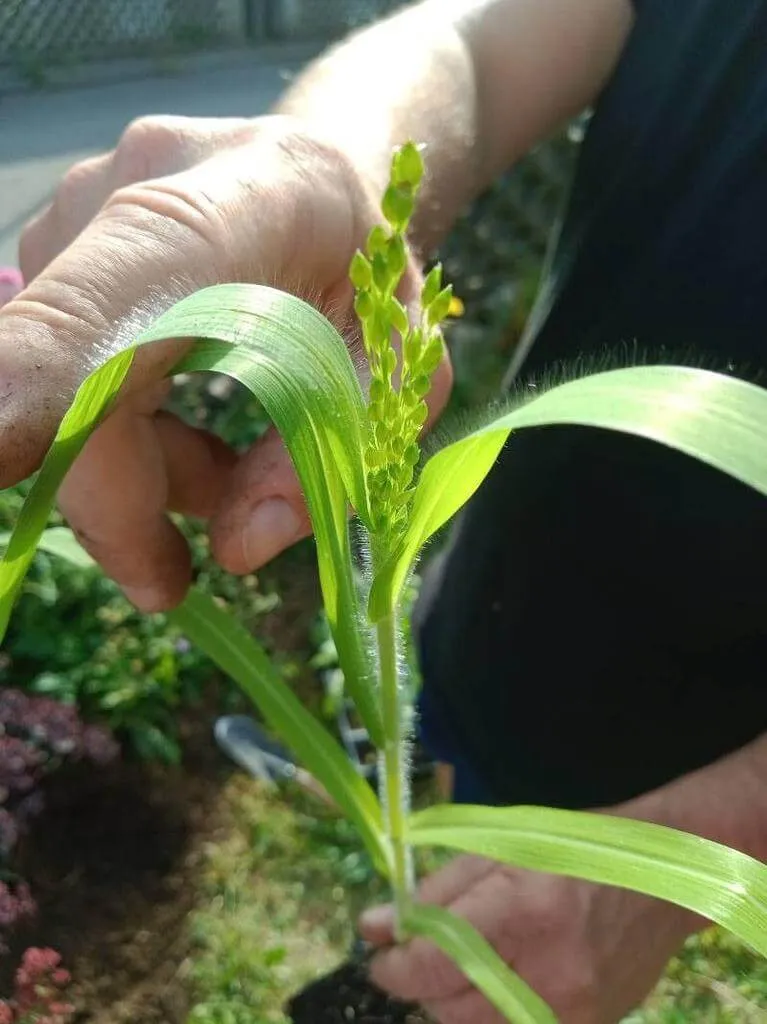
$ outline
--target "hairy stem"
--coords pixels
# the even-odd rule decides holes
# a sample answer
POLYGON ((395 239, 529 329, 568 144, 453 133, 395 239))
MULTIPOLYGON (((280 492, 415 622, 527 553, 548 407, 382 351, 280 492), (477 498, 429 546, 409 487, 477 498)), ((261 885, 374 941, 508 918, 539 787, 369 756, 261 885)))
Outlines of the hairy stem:
POLYGON ((412 850, 406 839, 406 824, 410 803, 408 760, 409 755, 406 722, 397 664, 397 634, 394 614, 390 614, 378 622, 376 629, 379 661, 381 703, 385 738, 385 745, 382 752, 382 798, 388 835, 392 846, 393 860, 392 888, 395 911, 395 937, 399 942, 403 937, 403 922, 407 915, 412 899, 415 881, 413 866, 412 850))

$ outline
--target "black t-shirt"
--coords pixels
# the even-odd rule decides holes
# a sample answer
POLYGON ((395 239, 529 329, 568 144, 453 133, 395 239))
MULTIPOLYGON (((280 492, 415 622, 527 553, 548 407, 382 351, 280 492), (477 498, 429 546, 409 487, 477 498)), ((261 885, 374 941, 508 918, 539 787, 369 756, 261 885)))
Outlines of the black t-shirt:
MULTIPOLYGON (((431 709, 454 744, 475 766, 489 797, 500 802, 536 802, 575 806, 613 803, 651 788, 740 746, 767 727, 763 676, 767 662, 767 507, 760 496, 695 461, 642 440, 590 429, 557 427, 523 432, 511 439, 493 471, 460 520, 445 558, 427 581, 417 620, 422 663, 431 709)), ((767 358, 767 0, 638 0, 636 23, 615 75, 597 105, 579 161, 570 206, 529 333, 519 380, 540 377, 559 361, 613 362, 690 362, 758 378, 767 358)))

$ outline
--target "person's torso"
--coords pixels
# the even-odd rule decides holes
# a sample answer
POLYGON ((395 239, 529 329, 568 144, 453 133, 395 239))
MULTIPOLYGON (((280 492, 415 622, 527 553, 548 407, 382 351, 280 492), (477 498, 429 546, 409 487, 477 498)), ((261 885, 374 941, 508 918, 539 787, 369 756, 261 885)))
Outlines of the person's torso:
POLYGON ((752 374, 766 365, 764 338, 767 333, 767 2, 763 0, 636 0, 637 20, 615 75, 599 101, 581 153, 566 220, 528 341, 533 341, 521 375, 536 375, 553 362, 618 348, 617 360, 629 361, 635 351, 641 358, 686 361, 686 357, 752 374))
MULTIPOLYGON (((767 648, 767 507, 762 496, 693 459, 642 439, 586 428, 554 427, 514 434, 498 463, 465 511, 440 572, 432 574, 418 612, 425 683, 435 688, 456 731, 500 799, 600 803, 621 799, 708 761, 765 727, 767 704, 760 703, 767 648), (641 699, 666 722, 666 739, 647 757, 645 737, 632 726, 632 710, 641 699), (601 732, 584 751, 578 736, 598 709, 601 732), (702 706, 685 749, 674 740, 687 727, 687 708, 702 706), (519 781, 547 776, 536 790, 519 781)), ((599 103, 583 149, 561 238, 534 319, 522 378, 551 375, 552 364, 611 354, 617 364, 641 359, 698 363, 751 376, 767 363, 767 0, 637 0, 637 21, 619 67, 599 103)))

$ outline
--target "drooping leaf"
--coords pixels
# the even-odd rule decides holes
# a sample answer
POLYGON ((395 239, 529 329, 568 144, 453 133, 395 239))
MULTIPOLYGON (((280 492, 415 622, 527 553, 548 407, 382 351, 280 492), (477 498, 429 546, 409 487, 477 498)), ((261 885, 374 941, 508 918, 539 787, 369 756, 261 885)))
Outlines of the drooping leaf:
MULTIPOLYGON (((71 529, 64 527, 50 527, 42 533, 37 548, 62 559, 81 569, 92 569, 96 567, 97 563, 80 544, 71 529)), ((10 531, 0 533, 0 548, 6 548, 12 536, 10 531)))
POLYGON ((132 361, 132 351, 119 353, 86 379, 78 390, 73 403, 63 418, 53 443, 25 500, 0 563, 0 642, 5 635, 11 612, 41 536, 45 528, 55 501, 56 494, 67 471, 84 446, 93 429, 98 425, 124 381, 132 361))
POLYGON ((543 1000, 506 964, 492 947, 469 922, 440 907, 416 903, 403 924, 407 934, 427 938, 455 961, 465 975, 512 1024, 556 1024, 556 1017, 543 1000))
POLYGON ((523 806, 504 808, 444 805, 413 814, 408 837, 415 845, 439 846, 476 854, 524 868, 553 873, 625 888, 675 903, 722 925, 760 953, 767 956, 767 866, 749 856, 711 841, 659 825, 593 813, 523 806))
MULTIPOLYGON (((370 521, 362 457, 364 397, 343 339, 319 312, 298 298, 270 288, 253 285, 219 285, 199 291, 171 308, 136 339, 136 346, 171 338, 195 338, 175 372, 209 369, 228 374, 252 390, 271 417, 284 440, 300 478, 315 531, 323 597, 349 691, 374 743, 381 745, 383 738, 370 658, 362 634, 362 620, 351 561, 347 511, 350 502, 364 523, 370 521)), ((23 508, 4 558, 0 563, 0 639, 4 633, 13 602, 50 513, 61 480, 121 386, 130 365, 134 348, 116 355, 88 377, 78 391, 23 508)))
POLYGON ((767 495, 767 391, 741 380, 701 369, 667 366, 649 366, 613 370, 569 381, 526 401, 466 437, 442 449, 428 460, 418 481, 409 526, 398 548, 374 578, 368 613, 375 622, 390 611, 424 543, 466 503, 487 475, 511 432, 519 428, 569 424, 609 429, 637 435, 669 446, 707 463, 767 495))
POLYGON ((383 830, 380 806, 370 786, 354 768, 345 751, 305 707, 276 672, 267 654, 238 621, 212 598, 194 587, 181 606, 169 613, 169 620, 180 628, 185 636, 240 686, 260 711, 269 725, 287 744, 300 761, 322 784, 341 809, 356 826, 379 869, 388 875, 389 853, 383 830))

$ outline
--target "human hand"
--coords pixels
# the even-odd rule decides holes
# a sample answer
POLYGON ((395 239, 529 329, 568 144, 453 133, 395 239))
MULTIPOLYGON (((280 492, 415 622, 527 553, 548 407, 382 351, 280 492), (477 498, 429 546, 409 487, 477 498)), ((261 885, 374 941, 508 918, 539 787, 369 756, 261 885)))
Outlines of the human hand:
MULTIPOLYGON (((675 907, 623 890, 507 867, 479 857, 462 856, 423 882, 418 899, 445 906, 473 923, 501 955, 552 1008, 561 1024, 615 1024, 647 995, 691 928, 691 916, 675 907)), ((458 967, 424 939, 417 938, 403 946, 382 950, 372 960, 371 977, 376 984, 400 998, 421 1003, 440 1024, 500 1024, 504 1019, 464 977, 458 967)), ((391 910, 387 906, 363 913, 360 924, 363 937, 378 947, 390 944, 393 938, 391 910)))
MULTIPOLYGON (((38 466, 77 385, 110 347, 145 319, 196 288, 225 281, 268 282, 308 298, 344 325, 350 318, 353 294, 346 275, 352 253, 381 218, 377 197, 345 156, 293 118, 201 119, 154 117, 140 119, 127 128, 114 152, 79 163, 65 176, 50 206, 22 234, 20 268, 29 286, 0 313, 0 487, 21 480, 38 466)), ((191 428, 161 409, 168 387, 163 377, 178 358, 181 342, 176 341, 139 352, 119 407, 89 441, 60 491, 61 508, 81 541, 140 609, 150 611, 172 606, 183 598, 190 578, 189 552, 165 511, 174 510, 209 518, 213 554, 232 572, 250 572, 311 531, 297 481, 279 438, 271 431, 241 457, 209 433, 191 428)), ((450 371, 446 362, 436 376, 429 403, 433 417, 442 408, 449 388, 450 371)), ((403 282, 402 301, 411 307, 417 300, 421 278, 412 260, 403 282)))
POLYGON ((8 303, 22 289, 23 285, 19 271, 13 268, 0 267, 0 307, 8 303))

